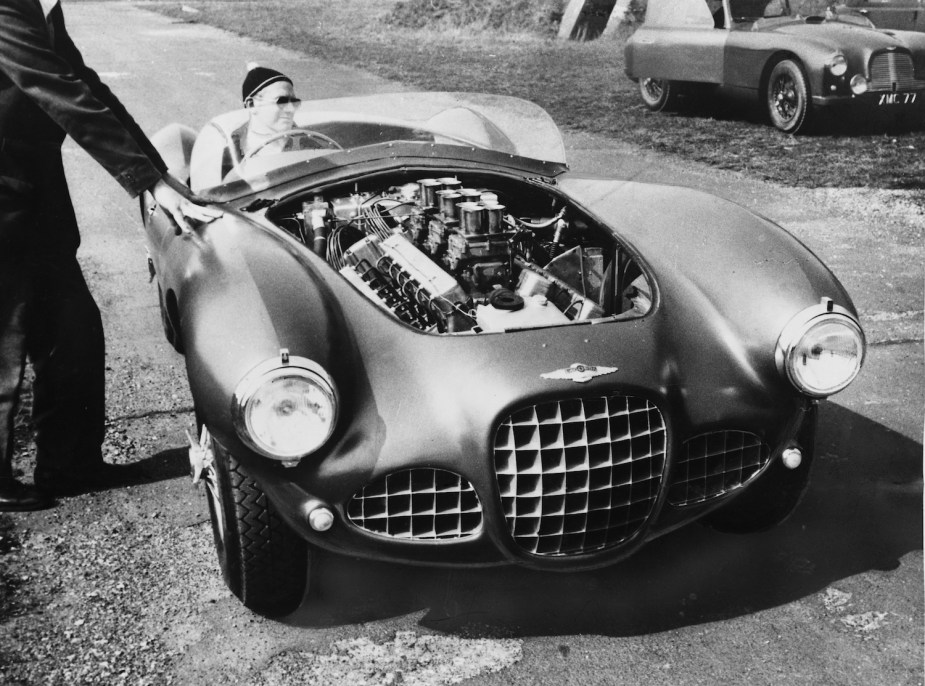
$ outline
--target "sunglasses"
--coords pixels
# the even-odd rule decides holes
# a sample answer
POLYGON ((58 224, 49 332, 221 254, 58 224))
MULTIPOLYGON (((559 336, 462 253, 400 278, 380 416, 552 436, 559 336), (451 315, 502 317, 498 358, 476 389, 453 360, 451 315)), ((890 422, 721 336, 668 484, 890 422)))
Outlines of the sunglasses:
POLYGON ((258 99, 254 99, 255 104, 260 104, 264 105, 269 104, 274 104, 279 107, 283 107, 287 105, 292 105, 298 107, 301 103, 301 99, 294 96, 279 96, 274 100, 262 101, 258 99))

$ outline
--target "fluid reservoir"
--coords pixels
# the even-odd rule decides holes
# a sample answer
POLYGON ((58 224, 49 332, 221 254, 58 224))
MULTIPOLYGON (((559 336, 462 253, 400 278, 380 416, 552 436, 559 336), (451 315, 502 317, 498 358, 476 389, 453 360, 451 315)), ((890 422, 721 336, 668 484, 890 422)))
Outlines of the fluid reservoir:
POLYGON ((523 307, 515 310, 503 309, 490 305, 477 305, 476 310, 476 323, 484 332, 492 332, 566 324, 570 322, 569 318, 541 295, 523 297, 523 307))

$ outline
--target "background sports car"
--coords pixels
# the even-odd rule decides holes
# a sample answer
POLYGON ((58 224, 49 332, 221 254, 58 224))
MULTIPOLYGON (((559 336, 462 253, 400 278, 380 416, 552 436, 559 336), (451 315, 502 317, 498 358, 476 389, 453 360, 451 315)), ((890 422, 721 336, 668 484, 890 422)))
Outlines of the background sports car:
POLYGON ((644 24, 628 40, 625 49, 625 74, 638 82, 643 103, 655 112, 677 106, 678 96, 694 86, 709 84, 747 91, 761 99, 774 126, 790 134, 806 130, 816 108, 838 106, 875 108, 892 115, 912 111, 925 115, 925 33, 877 29, 861 15, 814 0, 649 0, 644 24))
POLYGON ((307 566, 320 548, 366 557, 436 565, 520 564, 549 571, 588 568, 617 562, 651 539, 701 517, 724 530, 747 531, 771 526, 788 515, 807 486, 818 400, 848 386, 863 362, 865 341, 849 296, 817 258, 780 227, 731 203, 693 190, 584 176, 568 171, 559 132, 542 109, 518 99, 471 94, 408 93, 302 104, 289 137, 302 141, 273 154, 253 153, 221 173, 227 136, 247 119, 244 111, 214 118, 199 135, 178 125, 160 132, 157 143, 174 171, 226 212, 221 219, 198 228, 194 239, 177 237, 172 221, 145 197, 142 210, 167 338, 184 354, 201 434, 189 451, 195 474, 206 482, 216 546, 227 584, 250 608, 273 616, 299 605, 310 577, 307 566))

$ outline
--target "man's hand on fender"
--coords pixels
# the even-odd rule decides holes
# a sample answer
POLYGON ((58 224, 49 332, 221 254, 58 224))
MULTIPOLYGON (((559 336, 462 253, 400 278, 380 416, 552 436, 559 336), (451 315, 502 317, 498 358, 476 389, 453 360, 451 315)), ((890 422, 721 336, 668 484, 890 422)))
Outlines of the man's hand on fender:
POLYGON ((198 204, 192 199, 192 195, 188 188, 169 174, 165 174, 150 190, 157 204, 172 216, 178 227, 178 234, 190 238, 193 234, 193 228, 188 220, 194 220, 200 222, 207 223, 223 215, 221 210, 198 204))

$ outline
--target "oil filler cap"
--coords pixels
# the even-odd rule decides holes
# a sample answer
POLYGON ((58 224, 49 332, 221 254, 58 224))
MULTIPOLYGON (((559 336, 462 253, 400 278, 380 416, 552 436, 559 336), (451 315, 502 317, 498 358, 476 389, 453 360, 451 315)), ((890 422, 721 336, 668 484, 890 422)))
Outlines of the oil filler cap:
POLYGON ((517 311, 523 309, 524 305, 524 299, 518 294, 506 288, 499 288, 492 291, 489 295, 489 304, 498 310, 511 311, 517 311))

